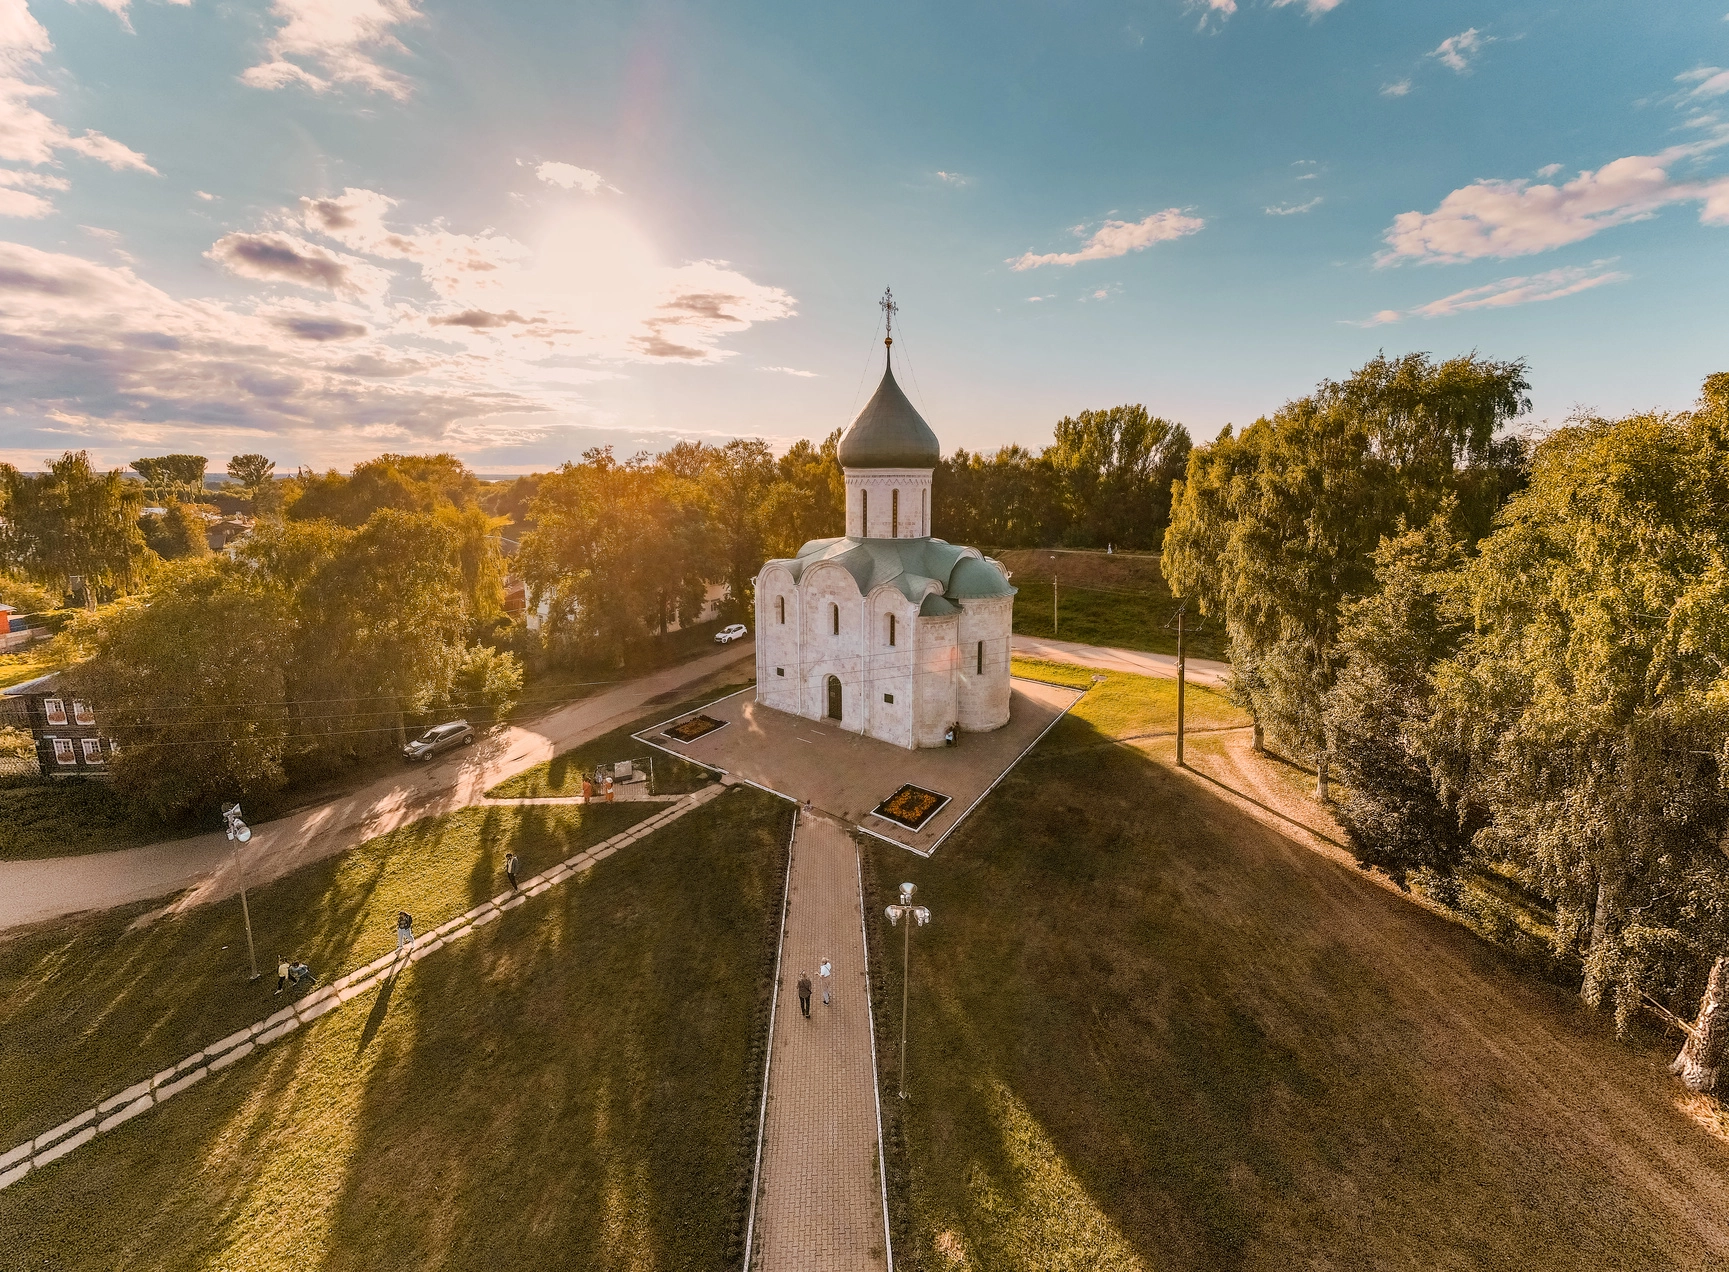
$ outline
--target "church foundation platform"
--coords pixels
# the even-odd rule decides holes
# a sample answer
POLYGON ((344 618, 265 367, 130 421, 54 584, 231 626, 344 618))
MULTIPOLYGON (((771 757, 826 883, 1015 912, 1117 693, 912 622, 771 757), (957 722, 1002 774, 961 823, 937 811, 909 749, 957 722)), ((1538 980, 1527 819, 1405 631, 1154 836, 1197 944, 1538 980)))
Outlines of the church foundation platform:
POLYGON ((926 856, 968 814, 979 799, 1080 696, 1079 691, 1034 681, 1013 679, 1009 723, 989 733, 962 733, 958 746, 914 751, 844 730, 834 721, 805 719, 758 704, 749 689, 666 721, 636 735, 638 740, 801 801, 884 839, 926 856), (948 797, 947 802, 915 831, 871 812, 907 784, 948 797), (663 735, 668 727, 700 714, 728 724, 682 745, 663 735))

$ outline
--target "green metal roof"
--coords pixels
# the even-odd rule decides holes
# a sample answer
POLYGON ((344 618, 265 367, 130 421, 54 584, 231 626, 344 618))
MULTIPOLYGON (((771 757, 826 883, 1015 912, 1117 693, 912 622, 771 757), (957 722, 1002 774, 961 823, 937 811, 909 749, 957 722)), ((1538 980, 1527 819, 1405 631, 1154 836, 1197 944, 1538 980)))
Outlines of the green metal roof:
POLYGON ((843 469, 900 468, 933 469, 940 460, 940 444, 935 434, 906 397, 893 377, 891 363, 885 362, 885 373, 876 392, 840 440, 836 454, 843 469))
POLYGON ((850 572, 862 596, 885 584, 894 584, 909 601, 921 603, 921 614, 954 613, 953 600, 1015 595, 1016 591, 998 569, 979 558, 975 550, 932 538, 890 539, 844 537, 811 541, 803 546, 795 559, 767 563, 785 565, 798 581, 806 569, 819 562, 832 561, 850 572), (940 596, 944 608, 922 608, 940 596))

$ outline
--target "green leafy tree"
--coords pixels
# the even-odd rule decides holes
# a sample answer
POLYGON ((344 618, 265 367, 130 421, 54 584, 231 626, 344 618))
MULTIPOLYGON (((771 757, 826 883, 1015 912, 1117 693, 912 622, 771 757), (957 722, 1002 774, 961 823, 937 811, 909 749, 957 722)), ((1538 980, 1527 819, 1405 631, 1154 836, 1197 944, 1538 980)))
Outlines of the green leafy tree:
POLYGON ((1073 547, 1101 547, 1111 544, 1137 549, 1157 548, 1169 519, 1172 483, 1183 475, 1192 444, 1184 426, 1150 415, 1144 406, 1136 404, 1084 412, 1057 422, 1053 444, 1044 452, 1063 487, 1067 527, 1062 538, 1073 547))
POLYGON ((143 505, 143 491, 118 470, 98 474, 90 464, 87 451, 65 453, 40 474, 24 474, 10 465, 0 465, 0 566, 43 584, 70 591, 73 578, 83 579, 87 603, 95 605, 99 589, 119 590, 131 587, 146 548, 137 521, 143 505))
POLYGON ((297 479, 297 490, 286 505, 286 515, 293 520, 326 519, 353 529, 363 525, 375 512, 386 509, 408 512, 433 512, 445 505, 463 509, 479 504, 480 480, 455 457, 445 453, 430 456, 385 454, 356 466, 347 476, 332 470, 321 476, 303 471, 297 479))
POLYGON ((1398 359, 1377 358, 1343 382, 1323 382, 1312 395, 1289 403, 1237 435, 1227 428, 1211 445, 1193 449, 1185 478, 1177 487, 1161 565, 1175 595, 1197 599, 1203 612, 1223 618, 1240 694, 1260 722, 1288 745, 1310 754, 1329 750, 1324 703, 1345 658, 1338 639, 1344 605, 1375 590, 1374 549, 1401 524, 1426 524, 1446 501, 1516 487, 1523 454, 1519 445, 1497 437, 1497 429, 1528 405, 1524 364, 1460 357, 1436 365, 1421 353, 1398 359))
POLYGON ((148 547, 166 561, 208 555, 210 551, 204 521, 195 508, 171 497, 162 514, 142 516, 139 523, 148 547))
POLYGON ((187 454, 170 455, 136 460, 130 465, 143 478, 147 495, 153 502, 164 503, 170 499, 198 502, 204 498, 204 477, 208 462, 205 457, 187 454))
POLYGON ((255 496, 258 491, 274 481, 275 462, 262 454, 248 453, 231 457, 226 469, 228 477, 245 492, 255 496))

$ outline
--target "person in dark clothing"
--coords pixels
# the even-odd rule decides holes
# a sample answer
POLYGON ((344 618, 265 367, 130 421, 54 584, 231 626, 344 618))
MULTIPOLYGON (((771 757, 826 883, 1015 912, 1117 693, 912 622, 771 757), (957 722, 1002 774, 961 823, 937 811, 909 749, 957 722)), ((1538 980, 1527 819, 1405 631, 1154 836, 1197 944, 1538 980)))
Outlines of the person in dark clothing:
POLYGON ((799 1000, 802 1013, 807 1020, 810 1016, 811 998, 813 989, 811 980, 808 974, 802 972, 797 984, 799 1000))
POLYGON ((512 889, 518 887, 517 872, 520 861, 519 857, 513 852, 506 854, 505 863, 506 873, 512 889))

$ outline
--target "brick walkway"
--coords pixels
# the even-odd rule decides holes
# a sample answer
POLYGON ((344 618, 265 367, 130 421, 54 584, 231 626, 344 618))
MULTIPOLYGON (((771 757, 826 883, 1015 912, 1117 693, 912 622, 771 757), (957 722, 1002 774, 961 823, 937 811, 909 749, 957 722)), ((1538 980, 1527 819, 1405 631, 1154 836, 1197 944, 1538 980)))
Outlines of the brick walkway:
POLYGON ((761 1272, 856 1272, 886 1268, 883 1194, 879 1174, 878 1126, 859 890, 857 849, 843 827, 821 815, 801 815, 793 846, 789 885, 790 900, 772 1045, 755 1264, 761 1272), (825 955, 834 965, 835 1004, 824 1007, 818 967, 825 955), (797 981, 807 971, 815 987, 809 1021, 799 1012, 797 981))

